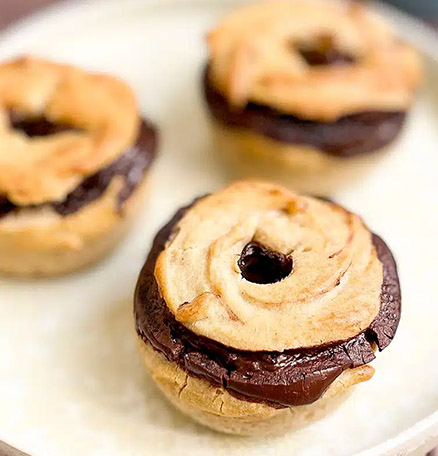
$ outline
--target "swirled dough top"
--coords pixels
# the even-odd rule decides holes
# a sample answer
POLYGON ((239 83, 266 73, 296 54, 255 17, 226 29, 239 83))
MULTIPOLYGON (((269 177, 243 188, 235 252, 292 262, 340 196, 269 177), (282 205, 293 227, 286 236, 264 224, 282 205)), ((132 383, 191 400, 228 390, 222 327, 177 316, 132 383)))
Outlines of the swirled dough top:
POLYGON ((106 75, 88 73, 77 68, 33 58, 22 58, 0 65, 0 193, 18 206, 61 200, 87 176, 110 163, 136 141, 140 122, 135 97, 132 91, 125 83, 106 75), (11 127, 8 114, 9 110, 17 111, 25 117, 34 118, 46 117, 51 123, 72 126, 70 130, 48 136, 30 137, 11 127))
POLYGON ((186 212, 156 263, 155 274, 161 294, 170 310, 176 318, 194 332, 238 349, 251 350, 281 350, 315 346, 353 337, 368 327, 379 312, 383 270, 372 242, 370 233, 359 217, 332 203, 298 195, 282 187, 260 182, 238 182, 217 193, 200 200, 186 212), (281 281, 267 284, 254 283, 243 278, 238 262, 242 250, 252 240, 271 250, 293 257, 293 271, 281 281))
POLYGON ((421 78, 421 64, 417 53, 407 45, 398 40, 382 19, 372 14, 364 6, 352 1, 340 2, 333 0, 271 0, 251 4, 236 10, 223 20, 219 26, 208 35, 210 53, 209 74, 211 83, 226 96, 231 104, 240 107, 251 101, 277 109, 282 112, 313 120, 332 121, 342 116, 370 110, 404 111, 412 104, 414 90, 421 78), (309 65, 299 51, 300 46, 315 46, 321 39, 330 41, 336 50, 353 58, 355 63, 345 65, 309 65))

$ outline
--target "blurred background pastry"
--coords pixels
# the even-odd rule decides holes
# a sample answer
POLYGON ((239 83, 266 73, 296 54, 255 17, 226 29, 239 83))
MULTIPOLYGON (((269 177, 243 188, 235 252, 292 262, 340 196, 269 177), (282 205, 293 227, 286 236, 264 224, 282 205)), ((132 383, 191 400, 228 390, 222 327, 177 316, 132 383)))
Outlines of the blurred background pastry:
POLYGON ((10 61, 0 65, 0 272, 18 275, 40 276, 61 274, 84 266, 95 261, 115 246, 125 232, 146 190, 148 172, 156 153, 156 129, 140 117, 134 93, 127 84, 111 76, 86 72, 71 66, 28 57, 10 61))
POLYGON ((414 99, 422 74, 419 56, 412 48, 398 39, 382 18, 376 16, 364 6, 356 2, 290 0, 259 2, 239 8, 226 17, 208 36, 209 58, 203 81, 203 87, 218 153, 239 175, 263 176, 284 180, 300 190, 316 193, 328 193, 378 161, 379 154, 398 137, 414 99))

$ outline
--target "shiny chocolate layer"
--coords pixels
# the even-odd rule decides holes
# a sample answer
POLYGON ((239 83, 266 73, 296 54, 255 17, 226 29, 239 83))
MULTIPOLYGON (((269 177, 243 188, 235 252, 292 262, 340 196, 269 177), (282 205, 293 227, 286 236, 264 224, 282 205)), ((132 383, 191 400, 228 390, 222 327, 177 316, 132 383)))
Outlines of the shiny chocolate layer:
POLYGON ((231 107, 225 97, 211 85, 207 75, 208 69, 204 72, 203 85, 205 99, 210 112, 215 119, 226 126, 250 130, 262 136, 288 144, 305 145, 314 147, 329 155, 345 158, 369 153, 380 149, 394 140, 399 133, 405 121, 406 113, 402 112, 371 111, 354 114, 343 117, 333 122, 321 122, 303 119, 292 115, 287 115, 266 106, 250 103, 241 109, 231 107))
POLYGON ((23 115, 18 110, 9 110, 9 119, 11 128, 20 131, 30 138, 35 137, 48 136, 67 131, 78 131, 77 129, 71 126, 63 124, 54 123, 44 117, 30 118, 23 115))
MULTIPOLYGON (((74 213, 102 196, 112 179, 116 176, 124 176, 124 183, 118 197, 118 210, 122 206, 142 180, 145 173, 152 163, 156 155, 157 139, 156 129, 149 123, 142 120, 137 139, 134 145, 130 147, 114 161, 87 178, 62 201, 42 204, 37 206, 26 206, 33 208, 51 206, 60 216, 66 216, 74 213)), ((15 114, 10 117, 14 128, 19 129, 29 136, 45 136, 65 131, 71 128, 53 124, 44 119, 30 121, 21 119, 15 114)), ((23 208, 22 206, 16 206, 5 197, 0 195, 0 218, 13 211, 23 208)))
POLYGON ((210 381, 213 385, 222 386, 231 394, 241 399, 256 402, 264 402, 275 407, 297 406, 312 403, 320 398, 330 385, 344 370, 367 364, 375 358, 374 349, 382 350, 387 347, 394 337, 400 319, 401 297, 396 265, 391 252, 381 238, 374 234, 372 239, 383 267, 383 282, 381 292, 381 306, 379 314, 367 329, 351 339, 311 348, 296 349, 280 352, 258 351, 254 352, 238 350, 194 333, 177 321, 160 295, 154 273, 156 259, 173 233, 174 227, 183 216, 187 208, 183 208, 177 212, 171 221, 157 233, 147 260, 140 274, 135 294, 134 309, 137 331, 140 337, 169 360, 176 363, 189 374, 210 381))

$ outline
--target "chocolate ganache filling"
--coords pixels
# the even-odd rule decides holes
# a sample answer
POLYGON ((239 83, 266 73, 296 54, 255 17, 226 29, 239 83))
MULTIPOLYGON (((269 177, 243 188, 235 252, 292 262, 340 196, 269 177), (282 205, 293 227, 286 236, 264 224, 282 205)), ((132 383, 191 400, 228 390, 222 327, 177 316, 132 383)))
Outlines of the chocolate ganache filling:
POLYGON ((141 272, 135 293, 134 310, 137 332, 142 339, 172 362, 176 363, 190 375, 205 379, 215 385, 224 387, 229 393, 238 398, 254 402, 264 402, 274 407, 298 406, 312 403, 320 398, 330 385, 344 370, 367 364, 375 358, 374 349, 382 350, 388 346, 394 337, 400 319, 401 303, 401 295, 395 261, 388 247, 381 238, 373 233, 372 240, 383 267, 383 281, 381 291, 381 307, 378 315, 367 329, 353 338, 315 347, 280 351, 243 351, 232 348, 205 337, 196 334, 177 321, 160 295, 154 273, 156 259, 174 232, 174 228, 190 206, 178 211, 170 222, 159 231, 155 238, 147 260, 141 272))
POLYGON ((284 279, 292 272, 293 266, 293 260, 291 256, 285 255, 271 250, 257 242, 251 241, 244 248, 238 261, 238 265, 241 271, 242 276, 247 280, 254 283, 263 284, 275 283, 284 279))
POLYGON ((308 65, 313 66, 342 65, 349 65, 355 63, 356 59, 350 55, 337 49, 333 35, 327 34, 321 34, 312 44, 311 42, 295 43, 291 43, 293 49, 297 48, 302 57, 308 65))
POLYGON ((19 112, 15 110, 9 110, 9 116, 10 124, 13 129, 21 131, 29 137, 36 137, 47 136, 66 131, 71 131, 78 130, 68 125, 54 123, 44 117, 32 118, 28 118, 24 116, 19 112))
MULTIPOLYGON (((119 193, 117 205, 119 210, 142 180, 145 172, 151 165, 156 155, 157 139, 156 129, 148 122, 142 119, 137 139, 134 145, 126 149, 124 153, 111 163, 94 174, 84 179, 81 184, 68 194, 64 200, 39 205, 27 206, 29 208, 34 208, 50 206, 61 216, 66 216, 74 213, 90 203, 101 197, 114 177, 119 176, 124 177, 124 184, 119 193)), ((74 129, 65 125, 54 124, 46 119, 24 119, 14 112, 10 112, 10 119, 12 127, 23 132, 29 137, 46 136, 74 129)), ((5 197, 0 195, 0 218, 15 210, 19 210, 23 206, 17 206, 5 197)))
MULTIPOLYGON (((222 124, 232 127, 247 129, 257 133, 262 136, 288 144, 305 145, 314 147, 329 155, 346 158, 373 152, 381 148, 395 139, 402 127, 406 116, 406 112, 372 111, 358 113, 342 117, 332 122, 321 122, 303 119, 292 115, 284 114, 274 109, 254 103, 248 103, 242 110, 230 106, 226 98, 210 84, 207 68, 204 74, 203 85, 206 102, 213 117, 222 124)), ((307 58, 322 59, 320 55, 312 51, 312 55, 307 58)))

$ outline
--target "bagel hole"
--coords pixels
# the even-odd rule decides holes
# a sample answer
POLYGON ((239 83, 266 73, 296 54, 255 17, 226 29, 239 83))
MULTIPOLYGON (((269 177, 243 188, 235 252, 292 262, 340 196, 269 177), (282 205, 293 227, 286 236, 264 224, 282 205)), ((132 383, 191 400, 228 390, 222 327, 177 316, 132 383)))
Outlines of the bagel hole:
POLYGON ((15 208, 14 204, 10 202, 6 196, 4 196, 0 195, 0 218, 6 215, 10 212, 15 208))
POLYGON ((29 137, 37 137, 54 135, 55 134, 66 131, 75 130, 73 127, 66 125, 54 123, 45 117, 44 116, 36 117, 32 117, 26 116, 16 110, 9 110, 10 127, 25 134, 29 137))
POLYGON ((293 261, 292 257, 278 252, 273 251, 255 241, 251 241, 243 248, 238 261, 238 265, 241 271, 241 275, 247 280, 253 283, 264 284, 276 283, 284 279, 289 276, 293 269, 293 261))
POLYGON ((337 49, 333 37, 329 35, 320 35, 314 42, 300 43, 295 47, 307 64, 311 66, 349 65, 355 63, 355 58, 348 54, 337 49))

